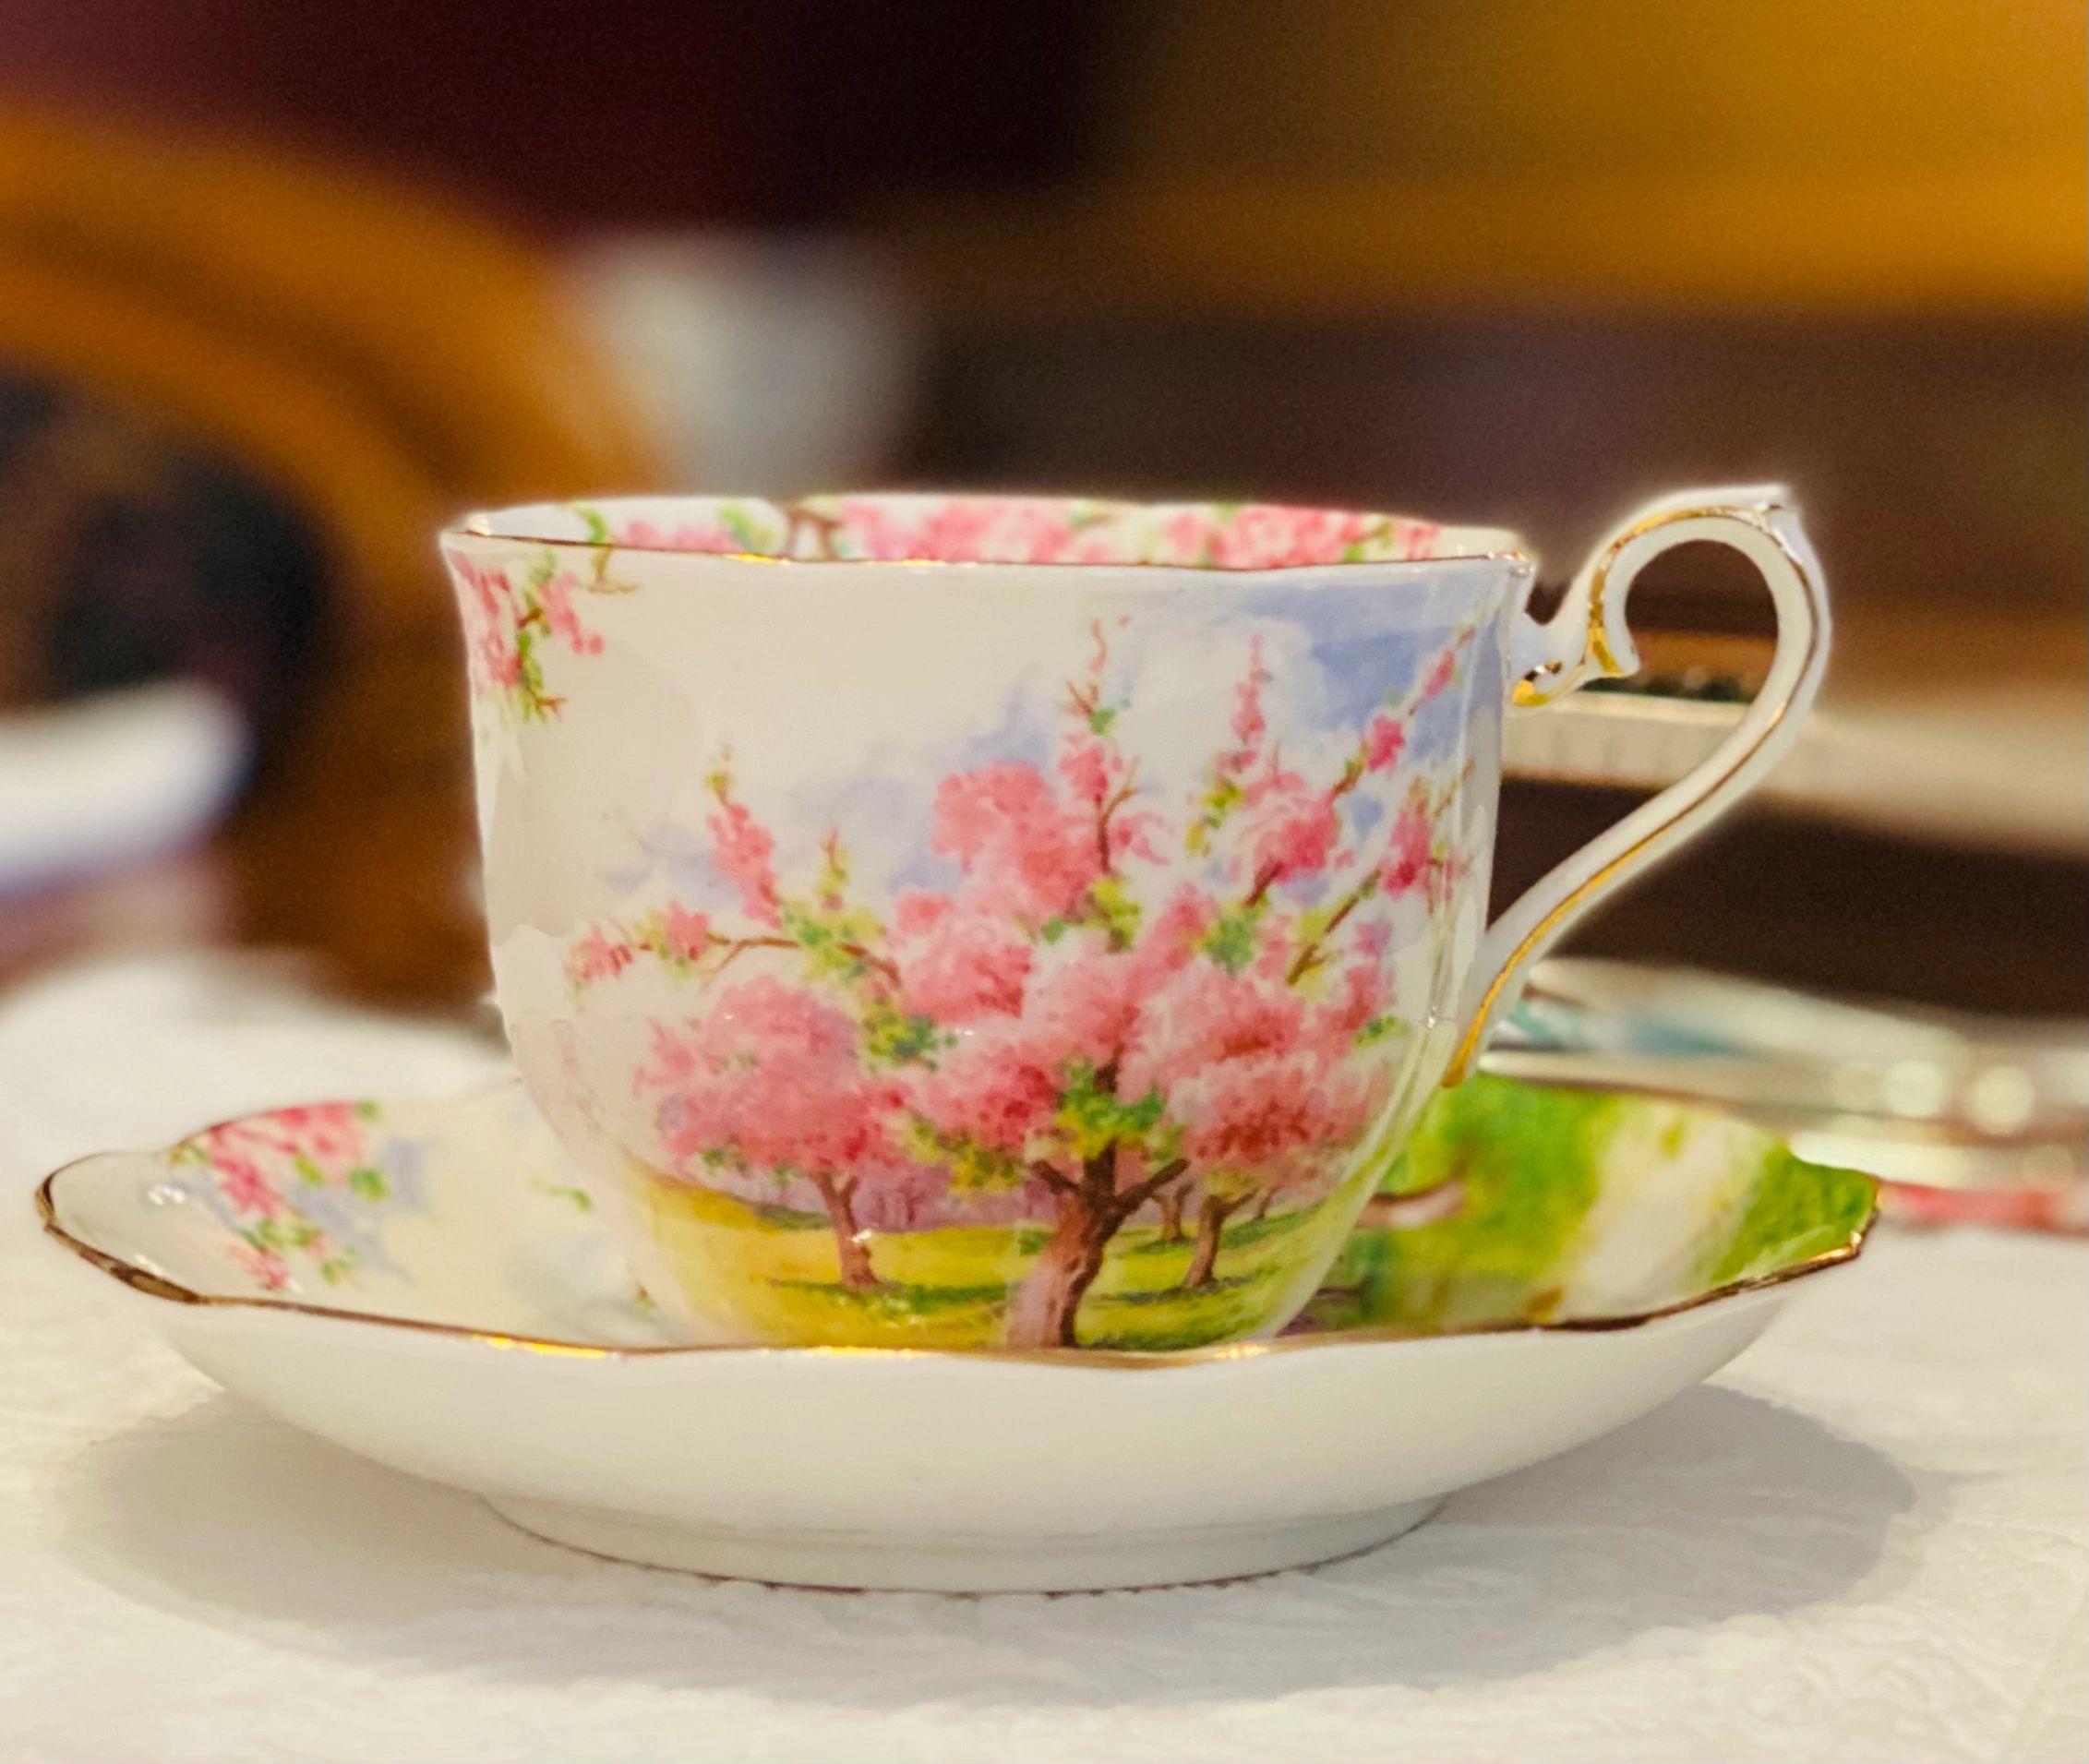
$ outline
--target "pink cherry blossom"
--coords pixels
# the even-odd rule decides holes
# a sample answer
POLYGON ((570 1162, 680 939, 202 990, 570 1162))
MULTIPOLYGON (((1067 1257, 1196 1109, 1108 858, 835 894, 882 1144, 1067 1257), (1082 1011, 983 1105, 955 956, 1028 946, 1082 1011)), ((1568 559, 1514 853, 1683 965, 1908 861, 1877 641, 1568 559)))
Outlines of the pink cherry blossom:
POLYGON ((990 498, 954 498, 945 499, 908 534, 906 556, 958 562, 987 561, 992 555, 997 510, 990 498))
POLYGON ((1395 548, 1399 557, 1407 559, 1422 559, 1435 557, 1442 530, 1437 523, 1413 521, 1401 521, 1394 523, 1395 548))
POLYGON ((574 605, 574 594, 582 588, 581 581, 570 571, 559 570, 547 578, 538 589, 538 598, 548 630, 577 654, 599 654, 603 648, 603 638, 582 627, 574 605))
POLYGON ((1348 1122, 1330 1117, 1328 1090, 1319 1061, 1304 1053, 1252 1054, 1206 1066, 1180 1081, 1171 1096, 1173 1111, 1182 1124, 1183 1151, 1200 1163, 1217 1170, 1253 1172, 1304 1147, 1341 1139, 1348 1122))
POLYGON ((1166 1092, 1215 1063, 1253 1055, 1288 1053, 1300 1046, 1306 1021, 1306 1006, 1282 981, 1251 972, 1235 975, 1207 960, 1189 963, 1138 1004, 1138 1039, 1124 1063, 1124 1081, 1135 1095, 1155 1086, 1166 1092))
POLYGON ((1259 635, 1251 639, 1248 666, 1235 690, 1235 702, 1230 727, 1238 744, 1236 767, 1251 762, 1267 729, 1262 697, 1263 690, 1272 677, 1263 662, 1262 640, 1259 635))
POLYGON ((233 1247, 231 1254, 256 1279, 265 1291, 282 1291, 289 1283, 289 1271, 283 1257, 272 1249, 241 1243, 233 1247))
POLYGON ((612 532, 615 544, 642 548, 712 553, 735 553, 745 549, 745 545, 719 522, 687 522, 666 527, 643 519, 633 519, 612 532))
POLYGON ((956 497, 941 499, 924 512, 874 499, 848 499, 836 506, 844 553, 883 560, 927 559, 949 562, 1048 563, 1064 558, 1073 539, 1072 504, 1058 499, 996 497, 956 497))
POLYGON ((1289 559, 1297 548, 1293 510, 1268 505, 1250 505, 1239 509, 1221 523, 1214 535, 1213 559, 1219 567, 1236 569, 1266 568, 1289 559))
POLYGON ((1279 907, 1265 908, 1255 928, 1255 953, 1245 971, 1264 980, 1286 982, 1296 954, 1292 943, 1297 917, 1279 907))
POLYGON ((280 1110, 263 1119, 262 1129, 294 1155, 303 1155, 320 1166, 351 1162, 360 1157, 363 1139, 363 1122, 353 1104, 336 1103, 280 1110))
POLYGON ((738 891, 744 910, 760 923, 773 927, 780 922, 781 904, 773 860, 774 839, 746 807, 720 790, 718 805, 708 818, 707 826, 713 841, 712 864, 720 875, 738 891))
POLYGON ((1437 657, 1421 689, 1419 697, 1424 702, 1435 699, 1449 685, 1454 677, 1458 659, 1458 646, 1454 645, 1445 649, 1437 657))
POLYGON ((281 1173, 293 1168, 300 1158, 327 1176, 341 1175, 364 1156, 364 1122, 354 1105, 343 1103, 286 1109, 247 1121, 229 1123, 206 1131, 192 1142, 211 1167, 228 1201, 237 1208, 272 1215, 283 1205, 277 1183, 281 1173))
POLYGON ((913 534, 889 504, 879 500, 841 502, 836 512, 842 523, 843 550, 846 554, 885 562, 921 555, 916 548, 913 534))
POLYGON ((474 690, 513 685, 520 676, 521 661, 516 649, 514 626, 517 616, 512 587, 505 572, 482 568, 460 551, 450 550, 445 554, 458 589, 458 602, 465 631, 468 670, 474 690))
POLYGON ((482 568, 462 552, 450 549, 444 554, 461 591, 460 602, 466 622, 474 626, 509 620, 515 597, 505 571, 482 568))
POLYGON ((1383 888, 1389 894, 1401 894, 1427 879, 1435 827, 1425 805, 1411 801, 1402 808, 1396 819, 1389 842, 1389 851, 1381 873, 1383 888))
POLYGON ((709 922, 704 915, 678 904, 670 904, 663 911, 661 918, 661 934, 668 953, 686 961, 694 961, 706 950, 710 936, 709 922))
POLYGON ((1214 539, 1214 561, 1221 567, 1234 569, 1267 569, 1339 562, 1350 546, 1364 539, 1372 524, 1363 516, 1335 511, 1269 505, 1251 505, 1239 509, 1219 528, 1214 539))
POLYGON ((1014 917, 1034 924, 1072 912, 1101 870, 1091 823, 1060 805, 1047 781, 1032 764, 1004 761, 972 772, 946 776, 938 790, 933 809, 933 838, 937 848, 955 858, 1014 917))
POLYGON ((1392 1002, 1390 984, 1375 954, 1367 954, 1345 965, 1337 977, 1335 995, 1315 1012, 1309 1033, 1317 1044, 1339 1059, 1347 1051, 1365 1026, 1387 1009, 1392 1002))
POLYGON ((1151 863, 1162 861, 1157 841, 1166 834, 1166 822, 1161 815, 1152 810, 1124 807, 1112 815, 1109 822, 1108 837, 1112 866, 1135 857, 1151 863))
POLYGON ((1013 1157, 1023 1157, 1031 1138, 1049 1128, 1063 1086, 1063 1073, 1040 1054, 1032 1038, 1013 1019, 991 1019, 959 1030, 954 1046, 930 1068, 918 1068, 906 1076, 909 1106, 940 1135, 1013 1157))
POLYGON ((760 1170, 846 1171, 894 1154, 882 1122, 897 1096, 892 1084, 865 1073, 857 1055, 856 1026, 844 1012, 805 989, 763 975, 724 990, 704 1015, 678 1031, 655 1027, 654 1059, 647 1072, 666 1093, 657 1110, 660 1130, 670 1153, 686 1166, 708 1151, 728 1151, 760 1170))
POLYGON ((1219 524, 1209 508, 1204 505, 1193 505, 1178 510, 1162 523, 1159 533, 1161 555, 1154 560, 1180 564, 1200 564, 1206 561, 1212 547, 1219 524))
POLYGON ((594 983, 613 978, 630 966, 634 957, 631 949, 599 928, 594 928, 567 948, 564 960, 564 972, 569 983, 577 986, 594 983))
POLYGON ((1094 807, 1100 807, 1118 783, 1123 768, 1103 742, 1095 739, 1095 736, 1074 736, 1059 752, 1059 773, 1075 797, 1094 807))
POLYGON ((1070 739, 1063 747, 1058 762, 1059 772, 1077 798, 1091 805, 1101 806, 1115 786, 1122 769, 1104 742, 1092 737, 1084 735, 1070 739))
POLYGON ((905 1010, 947 1024, 963 1024, 987 1014, 1014 1014, 1020 1008, 1032 957, 1030 942, 1019 928, 995 913, 946 895, 912 891, 898 896, 890 923, 889 950, 899 971, 900 1002, 905 1010))
POLYGON ((920 555, 957 561, 1049 563, 1063 558, 1073 538, 1070 504, 1050 498, 992 498, 954 501, 924 523, 921 535, 925 547, 920 555))
POLYGON ((1299 774, 1274 770, 1250 788, 1243 834, 1254 875, 1263 886, 1325 869, 1340 840, 1341 827, 1336 807, 1326 790, 1310 786, 1299 774))
POLYGON ((1341 1158, 1351 1148, 1387 1100, 1387 1082, 1380 1073, 1328 1065, 1309 1052, 1257 1054, 1214 1064, 1178 1086, 1175 1109, 1183 1125, 1183 1150, 1214 1170, 1237 1171, 1263 1183, 1295 1187, 1320 1182, 1339 1173, 1341 1158))
POLYGON ((1147 922, 1128 959, 1137 968, 1136 978, 1142 990, 1155 987, 1193 961, 1198 946, 1213 928, 1220 913, 1217 903, 1207 892, 1193 883, 1183 883, 1147 922))
POLYGON ((1038 1056, 1062 1070, 1079 1063, 1099 1069, 1120 1061, 1139 1011, 1140 976, 1137 964, 1124 960, 1100 931, 1085 929, 1069 932, 1041 951, 1023 1001, 1022 1024, 1038 1056))
POLYGON ((221 1152, 212 1156, 212 1167, 221 1194, 234 1211, 273 1217, 282 1209, 283 1202, 279 1189, 255 1160, 248 1157, 221 1152))
POLYGON ((1406 730, 1403 722, 1392 714, 1379 714, 1367 727, 1363 744, 1363 757, 1367 770, 1376 773, 1389 770, 1397 765, 1406 746, 1406 730))

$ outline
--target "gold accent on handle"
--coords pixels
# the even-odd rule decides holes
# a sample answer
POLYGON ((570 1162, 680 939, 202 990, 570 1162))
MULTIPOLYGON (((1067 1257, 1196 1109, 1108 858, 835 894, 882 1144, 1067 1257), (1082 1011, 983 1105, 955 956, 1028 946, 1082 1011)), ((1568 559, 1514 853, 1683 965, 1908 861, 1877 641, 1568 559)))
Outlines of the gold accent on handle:
MULTIPOLYGON (((1776 732, 1789 707, 1789 698, 1775 707, 1754 742, 1726 762, 1723 774, 1697 797, 1686 802, 1628 848, 1584 880, 1535 924, 1503 963, 1471 1015, 1442 1081, 1446 1086, 1461 1083, 1478 1059, 1484 1032, 1504 992, 1563 922, 1623 873, 1639 863, 1681 823, 1708 807, 1776 732)), ((1731 519, 1755 528, 1777 546, 1813 602, 1819 602, 1819 590, 1807 567, 1768 516, 1789 511, 1783 504, 1704 507, 1664 511, 1626 529, 1604 551, 1592 575, 1589 613, 1591 651, 1611 678, 1620 677, 1614 655, 1600 639, 1603 596, 1612 565, 1628 544, 1663 527, 1699 520, 1731 519)), ((1802 680, 1816 659, 1821 639, 1821 621, 1815 619, 1797 672, 1802 680)), ((1543 704, 1565 693, 1556 692, 1526 700, 1521 695, 1521 682, 1516 702, 1543 704)))
MULTIPOLYGON (((1592 566, 1584 639, 1586 652, 1605 678, 1628 678, 1610 645, 1603 618, 1611 569, 1624 550, 1641 536, 1673 524, 1692 520, 1725 517, 1740 519, 1777 538, 1765 521, 1771 512, 1789 511, 1784 505, 1765 503, 1751 505, 1726 505, 1665 511, 1641 520, 1615 536, 1592 566)), ((1579 669, 1556 662, 1544 664, 1515 685, 1511 701, 1520 708, 1536 708, 1565 695, 1579 684, 1579 669), (1547 688, 1537 683, 1541 678, 1566 682, 1547 688)))

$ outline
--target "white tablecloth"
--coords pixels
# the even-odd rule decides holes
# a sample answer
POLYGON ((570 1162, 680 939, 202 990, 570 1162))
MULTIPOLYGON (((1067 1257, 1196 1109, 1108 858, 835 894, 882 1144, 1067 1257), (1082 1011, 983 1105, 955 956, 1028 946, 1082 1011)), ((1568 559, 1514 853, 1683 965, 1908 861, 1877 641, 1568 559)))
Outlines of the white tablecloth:
POLYGON ((74 974, 15 994, 0 1014, 0 1757, 9 1760, 197 1759, 2078 1759, 2089 1755, 2084 1455, 2088 1287, 2078 1244, 1966 1233, 1879 1241, 1860 1268, 1805 1291, 1767 1338, 1712 1385, 1567 1458, 1453 1498, 1436 1520, 1381 1551, 1327 1568, 1216 1588, 1054 1598, 819 1594, 702 1580, 598 1562, 520 1536, 466 1496, 383 1470, 299 1435, 217 1391, 148 1337, 134 1306, 35 1235, 29 1194, 44 1168, 90 1148, 153 1142, 239 1109, 330 1093, 445 1087, 485 1072, 492 1056, 462 1038, 252 995, 214 970, 159 962, 74 974))

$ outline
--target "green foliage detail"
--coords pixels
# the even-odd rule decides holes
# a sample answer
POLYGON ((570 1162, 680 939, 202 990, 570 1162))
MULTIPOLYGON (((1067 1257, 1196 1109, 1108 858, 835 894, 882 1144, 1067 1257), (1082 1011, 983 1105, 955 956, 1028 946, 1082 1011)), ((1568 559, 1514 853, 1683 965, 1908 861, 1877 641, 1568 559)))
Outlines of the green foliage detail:
POLYGON ((1089 902, 1114 948, 1128 948, 1135 938, 1141 920, 1142 908, 1129 886, 1120 877, 1105 874, 1091 884, 1088 893, 1089 902))
POLYGON ((922 1160, 940 1162, 950 1171, 952 1189, 960 1194, 1006 1189, 1021 1182, 1026 1173, 1021 1161, 1004 1152, 978 1145, 970 1139, 939 1134, 926 1122, 916 1119, 907 1125, 905 1136, 909 1148, 922 1160))
POLYGON ((864 1048, 872 1062, 894 1066, 918 1063, 932 1063, 932 1056, 949 1044, 951 1038, 940 1029, 932 1018, 919 1014, 908 1014, 882 1001, 867 1012, 863 1027, 864 1048))
POLYGON ((1203 940, 1201 946, 1204 952, 1230 974, 1238 975, 1253 961, 1255 954, 1255 915, 1251 911, 1243 909, 1229 912, 1221 916, 1203 940))
POLYGON ((1099 1155, 1114 1144, 1141 1144, 1159 1124, 1165 1110, 1164 1099, 1156 1088, 1129 1102, 1120 1098, 1091 1065, 1082 1062, 1071 1067, 1053 1122, 1075 1155, 1084 1160, 1099 1155))
POLYGON ((767 554, 772 548, 758 529, 750 513, 741 505, 728 502, 720 509, 718 517, 721 523, 743 552, 767 554))
POLYGON ((1783 1146, 1771 1142, 1734 1234, 1700 1274, 1707 1286, 1719 1286, 1775 1272, 1846 1246, 1855 1240, 1876 1207, 1878 1182, 1870 1176, 1838 1168, 1807 1164, 1783 1146))

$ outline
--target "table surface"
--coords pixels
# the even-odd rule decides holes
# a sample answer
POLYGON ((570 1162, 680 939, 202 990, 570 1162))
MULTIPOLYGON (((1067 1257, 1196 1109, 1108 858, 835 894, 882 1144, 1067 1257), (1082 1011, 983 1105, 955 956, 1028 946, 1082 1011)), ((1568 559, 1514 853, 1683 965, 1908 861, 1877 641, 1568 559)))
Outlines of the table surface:
POLYGON ((292 1431, 210 1386, 149 1335, 138 1306, 36 1236, 29 1194, 45 1168, 91 1148, 162 1142, 205 1120, 277 1100, 379 1089, 438 1091, 484 1074, 496 1056, 469 1038, 269 991, 216 961, 154 959, 52 975, 0 1007, 0 1756, 21 1760, 862 1758, 867 1759, 2078 1759, 2089 1754, 2089 1526, 2084 1495, 2089 1293, 2079 1243, 1972 1233, 1881 1239, 1857 1268, 1803 1290, 1764 1340, 1712 1383, 1579 1452, 1453 1498, 1431 1524, 1379 1551, 1321 1569, 1211 1588, 1047 1598, 823 1594, 690 1578, 576 1556, 510 1530, 469 1496, 373 1466, 292 1431))

